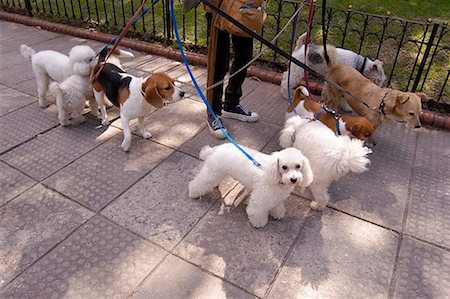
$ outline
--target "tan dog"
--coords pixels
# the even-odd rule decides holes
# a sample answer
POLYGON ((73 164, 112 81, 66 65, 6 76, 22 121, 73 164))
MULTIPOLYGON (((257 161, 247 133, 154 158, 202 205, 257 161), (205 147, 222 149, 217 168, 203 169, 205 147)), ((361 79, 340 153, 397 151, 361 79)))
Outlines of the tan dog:
POLYGON ((335 109, 340 106, 341 102, 345 100, 356 113, 361 116, 365 116, 371 123, 375 129, 383 123, 391 120, 404 121, 413 128, 417 128, 421 127, 419 116, 421 109, 421 100, 427 101, 428 97, 424 93, 420 92, 415 93, 409 92, 404 92, 388 88, 381 88, 363 76, 356 70, 349 66, 337 63, 336 56, 336 49, 330 45, 327 49, 329 57, 327 77, 352 95, 342 91, 326 83, 324 89, 323 96, 330 108, 335 109))
MULTIPOLYGON (((296 89, 293 102, 297 112, 300 116, 307 117, 313 119, 317 119, 320 113, 319 120, 332 130, 338 135, 349 135, 357 138, 361 140, 368 140, 369 143, 373 144, 372 135, 374 129, 371 123, 364 117, 359 117, 347 115, 339 115, 338 120, 331 114, 325 111, 320 103, 309 98, 309 92, 305 87, 300 86, 296 89)), ((290 105, 286 114, 286 119, 295 115, 290 105)))

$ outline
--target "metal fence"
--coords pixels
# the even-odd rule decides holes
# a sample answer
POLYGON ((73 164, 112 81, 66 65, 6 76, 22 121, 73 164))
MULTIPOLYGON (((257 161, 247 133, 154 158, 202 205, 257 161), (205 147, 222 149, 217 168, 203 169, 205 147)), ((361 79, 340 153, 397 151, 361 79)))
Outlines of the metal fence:
MULTIPOLYGON (((362 55, 380 59, 384 63, 388 85, 398 89, 414 91, 425 91, 433 100, 427 104, 429 109, 450 113, 450 89, 449 85, 450 67, 450 28, 447 23, 419 22, 384 15, 377 15, 354 11, 350 9, 344 10, 327 8, 326 19, 326 33, 328 43, 354 51, 362 55)), ((1 7, 6 10, 46 19, 57 22, 62 22, 78 26, 82 26, 117 34, 128 21, 140 4, 142 0, 0 0, 1 7)), ((172 43, 174 38, 169 9, 169 0, 162 0, 133 27, 128 35, 152 42, 172 43)), ((181 2, 175 1, 177 21, 184 44, 192 51, 206 51, 207 33, 205 19, 201 7, 182 15, 181 2)), ((272 40, 302 3, 292 0, 269 0, 267 8, 268 17, 262 32, 264 38, 272 40)), ((255 52, 263 51, 261 62, 281 71, 286 68, 286 60, 270 50, 266 51, 256 42, 255 52)), ((292 24, 274 44, 288 52, 293 28, 292 24)), ((321 14, 314 14, 312 24, 312 31, 318 43, 322 38, 321 14)), ((300 20, 297 26, 297 36, 305 32, 308 7, 303 5, 300 14, 300 20)))

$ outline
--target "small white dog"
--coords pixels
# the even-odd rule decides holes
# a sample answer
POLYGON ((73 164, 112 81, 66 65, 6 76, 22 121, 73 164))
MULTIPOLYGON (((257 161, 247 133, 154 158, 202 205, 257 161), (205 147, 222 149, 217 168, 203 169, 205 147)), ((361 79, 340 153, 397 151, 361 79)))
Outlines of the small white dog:
MULTIPOLYGON (((336 48, 338 63, 343 64, 350 65, 376 84, 381 87, 386 79, 385 73, 383 67, 383 63, 378 59, 374 61, 368 58, 346 49, 340 48, 336 48)), ((327 65, 325 61, 323 46, 309 44, 306 56, 306 64, 305 61, 305 48, 304 43, 306 36, 306 32, 299 37, 295 50, 291 53, 293 57, 311 67, 312 69, 325 76, 327 72, 327 65)), ((304 75, 304 69, 293 63, 291 63, 290 83, 291 95, 292 96, 295 89, 300 85, 304 75)), ((288 98, 288 92, 287 88, 288 82, 288 71, 284 71, 280 87, 283 98, 288 98)))
POLYGON ((68 56, 53 50, 46 50, 38 52, 24 44, 20 46, 21 55, 32 61, 32 68, 36 78, 37 84, 39 104, 42 107, 47 107, 49 104, 46 99, 46 94, 48 90, 50 81, 62 82, 73 74, 73 66, 75 63, 90 64, 95 58, 96 54, 92 48, 86 45, 79 45, 72 48, 68 56))
POLYGON ((289 148, 267 155, 242 146, 255 160, 262 164, 262 168, 258 168, 232 144, 227 143, 215 147, 205 146, 200 153, 200 159, 205 160, 204 164, 200 171, 189 184, 189 198, 197 198, 208 193, 215 187, 228 175, 242 183, 251 194, 246 210, 250 223, 256 228, 262 227, 267 224, 269 215, 276 219, 282 219, 285 215, 284 200, 288 198, 296 185, 304 188, 311 184, 313 177, 309 161, 298 149, 289 148))
POLYGON ((73 74, 62 82, 61 83, 53 82, 49 84, 49 90, 56 98, 56 103, 58 111, 58 117, 61 126, 66 126, 70 124, 76 125, 86 120, 82 114, 86 101, 93 101, 93 91, 90 79, 90 75, 96 64, 96 60, 92 59, 89 63, 84 61, 82 62, 75 62, 72 67, 73 69, 73 74))
POLYGON ((293 116, 287 120, 284 128, 279 139, 280 144, 283 148, 294 147, 300 149, 309 160, 314 174, 314 180, 309 187, 314 198, 310 205, 311 209, 323 210, 326 206, 330 197, 328 190, 331 183, 346 175, 348 172, 360 173, 367 170, 367 166, 371 162, 366 156, 373 151, 363 145, 363 141, 358 139, 352 139, 348 136, 337 136, 325 125, 319 121, 313 121, 297 116, 293 116))

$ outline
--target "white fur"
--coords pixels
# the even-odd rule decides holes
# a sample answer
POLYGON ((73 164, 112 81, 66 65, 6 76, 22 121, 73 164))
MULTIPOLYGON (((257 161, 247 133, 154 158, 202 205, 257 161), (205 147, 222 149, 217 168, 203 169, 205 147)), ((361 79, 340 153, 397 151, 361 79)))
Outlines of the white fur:
MULTIPOLYGON (((369 59, 367 59, 364 69, 363 74, 365 76, 371 80, 376 84, 380 86, 383 84, 386 79, 382 62, 378 59, 374 61, 369 59), (374 65, 377 66, 376 71, 372 70, 374 65)), ((312 68, 312 69, 325 76, 327 72, 327 66, 325 62, 318 64, 314 63, 308 60, 305 64, 305 50, 304 41, 306 37, 306 32, 299 37, 295 50, 293 51, 292 56, 301 62, 312 68)), ((362 56, 352 51, 341 48, 336 48, 338 63, 350 65, 354 68, 358 67, 357 62, 362 56)), ((299 86, 304 76, 304 69, 294 63, 291 63, 290 81, 289 82, 292 98, 295 88, 299 86)), ((288 71, 284 71, 280 87, 283 98, 288 98, 288 92, 287 88, 288 82, 288 71)), ((306 59, 311 51, 317 52, 324 58, 323 47, 320 47, 310 44, 307 50, 306 59), (311 48, 315 48, 312 51, 311 48)))
POLYGON ((351 139, 347 136, 337 136, 325 125, 318 121, 311 121, 299 116, 295 116, 288 119, 279 139, 280 145, 284 148, 293 146, 301 150, 305 156, 309 159, 314 175, 314 182, 309 186, 315 200, 310 204, 311 208, 321 210, 325 208, 330 198, 328 191, 330 184, 350 172, 359 173, 366 171, 370 161, 367 157, 372 151, 363 145, 363 141, 358 139, 351 139))
POLYGON ((197 198, 209 192, 221 182, 225 176, 229 175, 243 184, 251 193, 246 211, 250 222, 255 228, 263 227, 267 224, 269 215, 276 219, 284 218, 285 213, 284 200, 288 198, 296 185, 304 188, 311 184, 313 177, 309 161, 298 149, 289 148, 267 155, 242 146, 255 160, 262 164, 262 168, 258 168, 242 153, 232 144, 227 143, 214 147, 205 146, 200 153, 200 158, 205 160, 202 169, 189 184, 189 198, 197 198))
POLYGON ((73 74, 62 82, 60 83, 52 82, 49 87, 50 92, 55 95, 58 112, 58 116, 61 126, 66 126, 70 124, 78 124, 84 121, 84 118, 82 114, 86 100, 92 101, 93 95, 90 79, 90 73, 95 65, 95 61, 93 60, 89 63, 84 63, 78 62, 73 65, 73 74))
POLYGON ((32 60, 32 68, 36 78, 37 84, 39 104, 42 107, 47 107, 49 103, 46 101, 46 96, 49 86, 50 80, 61 83, 73 74, 75 69, 78 74, 87 71, 92 60, 94 60, 96 55, 93 49, 89 46, 83 45, 74 46, 71 50, 68 56, 52 50, 48 50, 37 52, 23 43, 20 47, 21 54, 26 58, 32 60))

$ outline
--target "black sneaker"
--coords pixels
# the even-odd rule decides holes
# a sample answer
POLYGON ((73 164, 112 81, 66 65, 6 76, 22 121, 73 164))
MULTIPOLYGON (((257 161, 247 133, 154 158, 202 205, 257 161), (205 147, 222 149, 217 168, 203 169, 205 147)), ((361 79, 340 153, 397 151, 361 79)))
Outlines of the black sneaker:
POLYGON ((225 139, 226 137, 222 131, 219 126, 219 122, 223 128, 225 132, 227 132, 226 128, 223 125, 220 116, 216 116, 217 120, 217 122, 212 116, 208 114, 207 120, 207 124, 210 132, 215 138, 220 139, 225 139))
POLYGON ((258 121, 259 117, 259 116, 256 112, 252 112, 248 111, 240 105, 238 105, 231 109, 223 109, 222 112, 222 116, 226 118, 231 118, 239 120, 245 122, 254 122, 258 121))

